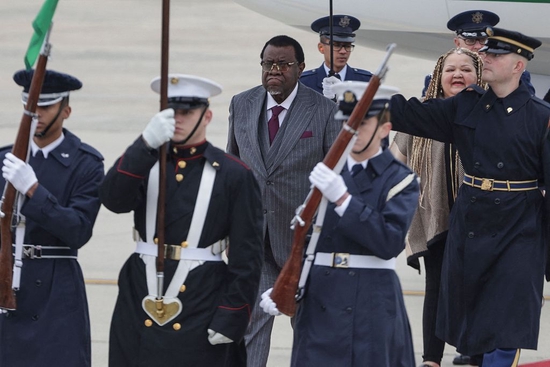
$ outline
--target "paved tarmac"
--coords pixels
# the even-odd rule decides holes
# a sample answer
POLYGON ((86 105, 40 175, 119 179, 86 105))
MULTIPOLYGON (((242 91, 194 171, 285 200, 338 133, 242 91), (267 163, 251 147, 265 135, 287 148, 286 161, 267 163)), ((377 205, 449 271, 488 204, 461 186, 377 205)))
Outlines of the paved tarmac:
MULTIPOLYGON (((73 113, 64 125, 104 154, 106 169, 141 132, 153 114, 159 109, 158 96, 150 90, 149 82, 160 73, 160 49, 161 1, 140 0, 61 0, 58 5, 51 41, 53 49, 48 68, 73 74, 84 82, 83 90, 71 94, 73 113)), ((257 14, 228 0, 204 0, 200 1, 172 1, 170 67, 171 72, 194 74, 213 79, 224 86, 224 92, 210 101, 215 117, 208 130, 209 141, 224 149, 226 140, 228 107, 231 97, 239 92, 259 84, 261 75, 259 54, 265 42, 274 35, 286 34, 296 38, 305 49, 307 69, 320 66, 322 59, 316 48, 317 38, 314 33, 295 29, 257 14)), ((110 319, 117 293, 116 281, 119 269, 133 249, 131 237, 132 215, 115 215, 102 207, 96 223, 93 239, 81 250, 79 258, 86 278, 92 325, 93 367, 107 366, 108 334, 110 319)), ((31 34, 31 24, 43 0, 3 0, 0 4, 0 124, 0 145, 12 144, 21 118, 20 89, 11 79, 14 72, 24 67, 23 59, 31 34)), ((406 96, 419 95, 426 74, 432 71, 436 60, 420 60, 395 54, 390 61, 390 70, 386 78, 386 84, 398 86, 406 96)), ((417 361, 421 361, 422 342, 421 323, 424 277, 405 265, 405 257, 399 257, 398 267, 413 332, 417 361)), ((277 317, 268 367, 289 366, 292 336, 288 317, 277 317)), ((543 307, 539 351, 523 351, 521 362, 526 363, 550 358, 550 309, 543 307)), ((351 65, 375 71, 385 53, 357 46, 351 58, 351 65)), ((442 366, 450 366, 455 352, 453 347, 447 346, 442 366)), ((449 35, 449 49, 453 43, 449 35)))

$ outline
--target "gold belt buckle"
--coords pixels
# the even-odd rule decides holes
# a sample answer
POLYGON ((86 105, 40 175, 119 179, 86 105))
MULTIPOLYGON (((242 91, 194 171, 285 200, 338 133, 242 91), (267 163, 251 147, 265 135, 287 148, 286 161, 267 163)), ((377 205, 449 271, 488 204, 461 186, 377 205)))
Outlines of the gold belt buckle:
POLYGON ((339 268, 348 268, 349 266, 349 260, 350 254, 348 253, 333 253, 333 256, 332 267, 339 268))
POLYGON ((177 245, 165 245, 165 249, 164 253, 166 258, 174 260, 180 260, 181 258, 181 251, 182 247, 177 245))
POLYGON ((493 187, 494 181, 495 180, 491 179, 482 178, 481 189, 481 190, 488 191, 493 191, 493 187))

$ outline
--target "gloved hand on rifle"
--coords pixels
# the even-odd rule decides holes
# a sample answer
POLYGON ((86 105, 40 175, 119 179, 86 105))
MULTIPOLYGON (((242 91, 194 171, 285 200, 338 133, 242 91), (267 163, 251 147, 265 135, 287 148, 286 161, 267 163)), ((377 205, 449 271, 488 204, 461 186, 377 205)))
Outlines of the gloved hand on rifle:
POLYGON ((331 76, 329 77, 325 77, 322 82, 323 91, 323 95, 328 98, 332 100, 334 100, 336 96, 336 95, 332 88, 333 85, 341 83, 341 80, 335 77, 335 76, 331 76))
POLYGON ((222 334, 215 331, 211 329, 207 329, 208 335, 209 333, 208 339, 211 345, 224 344, 233 342, 234 341, 230 339, 222 334))
POLYGON ((282 314, 278 311, 276 303, 272 300, 270 296, 273 289, 274 288, 270 288, 261 295, 262 301, 260 302, 260 306, 263 310, 266 313, 273 316, 278 316, 282 314))
POLYGON ((335 203, 347 193, 347 187, 342 177, 326 166, 323 162, 319 162, 314 168, 309 177, 310 182, 321 191, 322 194, 331 202, 335 203))
POLYGON ((157 149, 163 144, 171 139, 174 135, 175 128, 174 109, 169 108, 155 114, 146 127, 142 134, 143 139, 150 148, 157 149))
POLYGON ((29 190, 38 181, 32 167, 11 153, 7 153, 3 162, 2 173, 3 178, 11 183, 15 189, 24 195, 26 195, 29 190))

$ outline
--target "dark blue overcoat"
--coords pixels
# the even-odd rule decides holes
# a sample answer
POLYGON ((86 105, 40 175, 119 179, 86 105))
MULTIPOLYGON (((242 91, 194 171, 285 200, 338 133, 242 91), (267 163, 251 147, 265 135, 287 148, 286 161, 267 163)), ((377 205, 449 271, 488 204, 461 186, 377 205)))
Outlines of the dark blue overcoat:
MULTIPOLYGON (((304 299, 300 302, 296 318, 291 367, 367 366, 396 367, 415 367, 411 332, 398 277, 394 269, 344 269, 313 265, 311 270, 304 299)), ((352 177, 346 167, 342 174, 352 198, 342 218, 334 210, 334 204, 329 205, 317 247, 317 252, 343 252, 362 255, 373 255, 383 259, 395 258, 404 248, 405 237, 418 203, 419 188, 416 178, 398 194, 386 202, 388 192, 412 172, 408 168, 396 160, 387 149, 382 154, 370 160, 366 169, 352 177)))
MULTIPOLYGON (((44 367, 57 366, 78 367, 91 365, 91 349, 89 315, 83 276, 79 263, 74 259, 24 259, 20 289, 17 293, 17 310, 0 316, 0 366, 13 367, 44 367)), ((22 208, 22 213, 26 218, 26 231, 24 243, 47 246, 69 246, 77 255, 77 250, 89 241, 92 235, 92 229, 100 207, 98 188, 104 176, 103 156, 93 148, 81 142, 79 138, 64 129, 65 140, 49 154, 46 160, 30 157, 30 163, 36 174, 39 185, 32 198, 26 200, 22 208)), ((0 151, 0 163, 12 148, 8 147, 0 151)), ((5 181, 0 176, 0 187, 4 187, 5 181)))
MULTIPOLYGON (((550 206, 549 196, 544 197, 539 189, 513 192, 483 190, 462 184, 450 216, 450 226, 443 263, 437 330, 438 336, 456 347, 460 353, 467 355, 481 354, 499 348, 537 349, 537 344, 547 250, 550 206)), ((550 106, 531 94, 523 82, 519 87, 505 98, 498 98, 492 90, 485 91, 474 85, 454 97, 443 99, 431 99, 423 104, 413 98, 407 102, 402 96, 394 96, 391 101, 391 112, 394 129, 410 134, 455 144, 458 150, 466 174, 488 179, 517 181, 538 180, 541 187, 550 183, 550 141, 548 137, 550 106)))

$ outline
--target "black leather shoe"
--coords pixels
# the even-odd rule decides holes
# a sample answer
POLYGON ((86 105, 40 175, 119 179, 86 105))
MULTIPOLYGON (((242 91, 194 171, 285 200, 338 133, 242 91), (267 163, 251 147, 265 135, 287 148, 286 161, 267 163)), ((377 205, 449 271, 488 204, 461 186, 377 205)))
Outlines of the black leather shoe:
POLYGON ((470 363, 470 357, 468 356, 463 355, 459 354, 453 360, 453 365, 469 365, 470 363))

